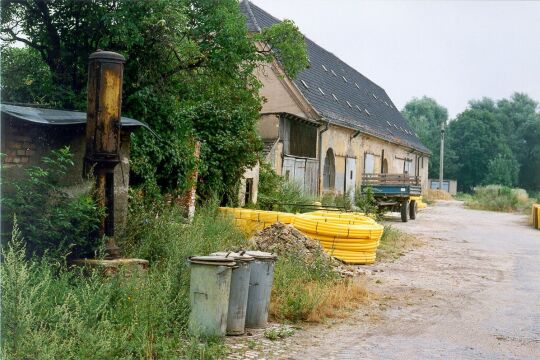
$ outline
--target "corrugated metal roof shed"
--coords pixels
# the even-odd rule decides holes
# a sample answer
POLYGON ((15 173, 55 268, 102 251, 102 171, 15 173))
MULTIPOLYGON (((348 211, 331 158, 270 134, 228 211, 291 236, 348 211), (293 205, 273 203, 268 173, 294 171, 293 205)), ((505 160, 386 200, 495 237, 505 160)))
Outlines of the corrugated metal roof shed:
MULTIPOLYGON (((2 115, 6 114, 14 118, 25 121, 42 124, 53 125, 66 125, 85 124, 87 120, 87 114, 84 112, 42 108, 1 104, 0 108, 2 115)), ((121 123, 122 127, 144 127, 149 129, 148 125, 134 119, 126 117, 121 117, 121 123)))

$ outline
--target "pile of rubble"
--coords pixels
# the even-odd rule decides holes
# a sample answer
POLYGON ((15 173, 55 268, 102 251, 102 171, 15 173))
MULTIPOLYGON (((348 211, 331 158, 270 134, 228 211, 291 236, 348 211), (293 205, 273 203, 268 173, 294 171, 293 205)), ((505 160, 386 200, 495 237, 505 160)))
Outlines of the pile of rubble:
POLYGON ((292 226, 277 222, 272 225, 255 233, 251 240, 253 246, 259 250, 274 253, 278 255, 293 254, 300 256, 308 262, 318 257, 323 256, 342 277, 351 277, 364 274, 364 271, 357 267, 344 264, 326 253, 319 242, 308 237, 296 229, 292 226))

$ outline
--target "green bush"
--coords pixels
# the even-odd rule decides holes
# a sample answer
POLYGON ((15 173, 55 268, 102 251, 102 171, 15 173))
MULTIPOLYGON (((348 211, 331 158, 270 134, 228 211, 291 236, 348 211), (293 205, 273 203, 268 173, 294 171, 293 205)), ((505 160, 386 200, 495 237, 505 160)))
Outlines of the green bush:
POLYGON ((41 256, 46 253, 53 258, 63 258, 67 255, 82 256, 92 255, 100 246, 97 231, 105 212, 98 207, 89 194, 71 197, 66 193, 60 185, 60 181, 74 165, 69 147, 65 147, 60 149, 51 151, 50 155, 43 157, 41 166, 33 166, 26 169, 24 178, 9 185, 13 188, 6 192, 3 201, 3 215, 12 219, 14 213, 17 217, 21 233, 26 240, 29 253, 41 256))
POLYGON ((371 187, 367 187, 364 191, 359 187, 358 187, 355 193, 355 204, 359 211, 363 213, 368 216, 373 215, 381 219, 382 215, 380 212, 375 199, 373 190, 371 187))
POLYGON ((342 194, 331 191, 332 192, 326 192, 321 196, 320 201, 323 206, 328 207, 332 207, 344 210, 352 210, 353 202, 350 194, 346 193, 342 194))
POLYGON ((267 210, 293 212, 291 213, 310 211, 315 198, 304 194, 299 184, 293 181, 287 181, 273 170, 270 165, 266 163, 262 163, 260 167, 258 197, 257 205, 260 209, 267 210))
POLYGON ((496 184, 504 186, 513 186, 517 184, 518 180, 520 166, 518 161, 514 157, 510 155, 505 156, 501 154, 499 154, 489 161, 487 171, 486 178, 484 179, 484 183, 491 184, 496 184))
POLYGON ((510 212, 529 208, 532 201, 525 190, 497 185, 487 185, 489 186, 475 187, 473 195, 469 198, 465 199, 465 205, 471 208, 495 211, 505 211, 510 212))

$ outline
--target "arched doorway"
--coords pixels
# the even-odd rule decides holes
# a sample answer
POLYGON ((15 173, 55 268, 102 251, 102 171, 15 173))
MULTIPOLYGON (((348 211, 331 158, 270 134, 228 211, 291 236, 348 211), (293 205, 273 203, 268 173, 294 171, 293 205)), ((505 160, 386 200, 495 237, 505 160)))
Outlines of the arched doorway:
POLYGON ((384 159, 382 163, 382 170, 381 172, 386 174, 387 172, 388 174, 388 164, 387 159, 384 159))
POLYGON ((335 187, 335 157, 332 148, 329 148, 326 153, 324 164, 323 175, 323 190, 333 190, 335 187))

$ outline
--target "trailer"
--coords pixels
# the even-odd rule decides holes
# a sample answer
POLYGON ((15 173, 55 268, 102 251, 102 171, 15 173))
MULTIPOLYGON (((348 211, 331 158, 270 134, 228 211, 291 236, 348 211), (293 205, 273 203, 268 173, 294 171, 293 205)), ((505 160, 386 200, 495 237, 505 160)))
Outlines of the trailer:
POLYGON ((378 207, 381 212, 389 211, 400 212, 402 221, 407 222, 409 218, 412 220, 416 219, 417 207, 416 200, 413 198, 421 195, 421 181, 419 176, 413 176, 406 174, 392 174, 383 173, 379 174, 363 174, 361 189, 362 193, 366 192, 369 187, 372 191, 378 207))

